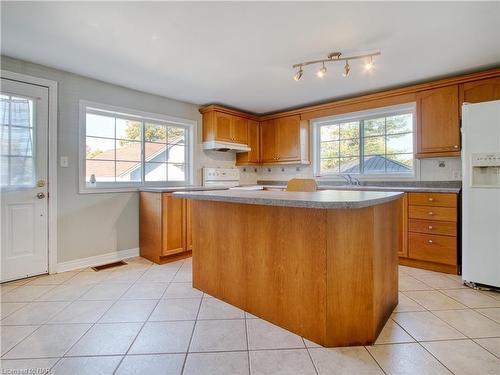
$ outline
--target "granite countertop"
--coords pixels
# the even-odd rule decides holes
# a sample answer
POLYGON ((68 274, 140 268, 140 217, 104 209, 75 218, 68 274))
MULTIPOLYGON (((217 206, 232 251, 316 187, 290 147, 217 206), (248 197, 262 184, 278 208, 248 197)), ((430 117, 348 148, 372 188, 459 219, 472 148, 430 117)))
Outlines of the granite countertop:
POLYGON ((398 199, 404 194, 401 192, 378 192, 358 191, 336 190, 327 190, 312 192, 263 191, 263 190, 252 191, 244 190, 226 190, 224 191, 189 191, 175 192, 174 196, 198 200, 204 200, 247 204, 279 206, 306 208, 333 209, 348 208, 362 208, 384 203, 398 199))
POLYGON ((162 193, 168 192, 191 191, 206 191, 223 190, 227 190, 227 187, 215 186, 181 186, 177 187, 143 187, 138 190, 144 192, 153 192, 162 193))
MULTIPOLYGON (((454 193, 459 193, 461 190, 461 181, 377 181, 369 182, 365 181, 360 184, 362 185, 347 185, 334 181, 318 181, 318 190, 345 190, 368 191, 375 191, 422 192, 431 192, 454 193)), ((270 188, 286 188, 286 181, 258 181, 258 184, 270 188)))

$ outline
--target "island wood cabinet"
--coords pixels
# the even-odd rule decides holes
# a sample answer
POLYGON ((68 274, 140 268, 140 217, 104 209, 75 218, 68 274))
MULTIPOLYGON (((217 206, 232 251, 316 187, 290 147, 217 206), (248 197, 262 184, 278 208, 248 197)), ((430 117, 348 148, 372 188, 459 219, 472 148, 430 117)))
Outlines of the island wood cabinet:
POLYGON ((173 197, 172 193, 152 192, 140 192, 140 255, 145 258, 160 264, 190 256, 192 248, 191 213, 191 202, 187 200, 173 197))
POLYGON ((261 146, 261 162, 264 164, 309 164, 309 121, 303 120, 298 116, 289 116, 263 121, 261 124, 260 142, 261 146))
POLYGON ((460 130, 459 107, 459 89, 458 85, 452 85, 418 92, 416 96, 417 102, 417 158, 433 157, 440 156, 460 156, 460 130))
POLYGON ((406 223, 402 228, 407 228, 406 242, 399 253, 400 264, 437 271, 457 274, 458 270, 458 194, 450 193, 407 193, 405 199, 406 205, 406 212, 402 216, 406 223))
POLYGON ((203 113, 203 142, 214 140, 234 143, 247 144, 248 140, 248 119, 244 117, 239 116, 217 110, 210 110, 203 113))
POLYGON ((253 120, 248 120, 247 127, 248 131, 247 132, 248 146, 252 149, 248 152, 238 153, 236 155, 236 165, 256 165, 260 163, 260 122, 253 120))

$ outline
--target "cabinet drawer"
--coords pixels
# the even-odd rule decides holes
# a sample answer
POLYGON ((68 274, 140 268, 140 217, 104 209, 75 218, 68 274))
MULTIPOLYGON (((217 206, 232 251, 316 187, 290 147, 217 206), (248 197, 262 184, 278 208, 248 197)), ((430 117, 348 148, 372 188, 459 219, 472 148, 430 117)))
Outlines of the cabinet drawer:
POLYGON ((414 232, 432 234, 452 236, 457 236, 457 225, 455 222, 439 221, 425 220, 413 219, 409 219, 409 231, 414 232))
POLYGON ((437 193, 409 193, 409 205, 417 205, 445 207, 457 207, 457 194, 437 193))
POLYGON ((422 206, 417 206, 409 205, 409 218, 412 219, 437 220, 438 221, 450 221, 457 222, 457 209, 455 208, 444 207, 422 206))
POLYGON ((457 265, 457 244, 456 237, 434 235, 415 233, 409 233, 409 254, 410 258, 427 261, 452 265, 457 265))

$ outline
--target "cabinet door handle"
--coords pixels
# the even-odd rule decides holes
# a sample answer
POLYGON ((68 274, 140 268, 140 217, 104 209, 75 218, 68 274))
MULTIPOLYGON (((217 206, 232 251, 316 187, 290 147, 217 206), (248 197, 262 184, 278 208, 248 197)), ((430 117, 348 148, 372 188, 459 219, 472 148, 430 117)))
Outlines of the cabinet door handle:
POLYGON ((452 146, 456 149, 458 149, 458 145, 456 145, 452 146))
POLYGON ((432 202, 433 200, 434 202, 434 198, 430 197, 429 199, 428 197, 428 201, 432 202))
POLYGON ((431 211, 427 213, 431 216, 435 214, 431 211))
POLYGON ((429 225, 428 228, 430 230, 434 229, 433 228, 433 226, 429 225))
POLYGON ((433 240, 428 240, 429 245, 430 244, 433 244, 433 240))

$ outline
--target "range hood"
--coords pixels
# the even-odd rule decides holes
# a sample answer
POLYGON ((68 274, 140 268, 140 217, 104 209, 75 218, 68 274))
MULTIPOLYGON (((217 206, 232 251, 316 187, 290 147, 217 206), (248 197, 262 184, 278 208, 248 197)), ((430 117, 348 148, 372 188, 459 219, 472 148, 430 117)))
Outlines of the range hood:
POLYGON ((245 144, 219 141, 211 140, 213 141, 207 141, 203 143, 203 149, 205 150, 224 151, 247 152, 248 152, 252 149, 245 144))

